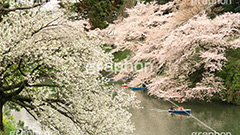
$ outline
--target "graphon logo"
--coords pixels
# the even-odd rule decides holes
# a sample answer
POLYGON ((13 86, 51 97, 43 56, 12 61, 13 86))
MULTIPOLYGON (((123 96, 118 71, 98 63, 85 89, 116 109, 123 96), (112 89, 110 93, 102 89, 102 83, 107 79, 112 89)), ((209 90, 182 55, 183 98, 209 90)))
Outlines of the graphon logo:
POLYGON ((220 4, 224 5, 222 4, 232 4, 232 0, 191 0, 191 5, 194 6, 203 4, 204 5, 209 5, 220 4))
POLYGON ((143 71, 145 72, 149 71, 152 72, 153 68, 153 64, 149 62, 144 63, 140 62, 136 63, 130 63, 126 61, 124 62, 126 63, 104 63, 106 64, 100 63, 88 63, 86 67, 86 72, 89 74, 93 74, 97 72, 102 70, 106 72, 110 72, 119 73, 117 72, 123 71, 127 73, 134 72, 139 72, 143 71))
POLYGON ((231 132, 192 132, 192 134, 190 135, 232 135, 231 132))

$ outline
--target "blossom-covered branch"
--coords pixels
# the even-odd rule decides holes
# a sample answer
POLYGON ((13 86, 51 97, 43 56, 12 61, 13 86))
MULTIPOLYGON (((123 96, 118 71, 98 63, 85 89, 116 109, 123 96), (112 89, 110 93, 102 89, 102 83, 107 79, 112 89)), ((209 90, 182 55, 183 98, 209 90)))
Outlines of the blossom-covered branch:
MULTIPOLYGON (((59 11, 55 13, 50 13, 43 12, 33 9, 27 13, 22 11, 11 12, 8 16, 4 17, 0 25, 0 103, 1 107, 6 103, 17 105, 24 108, 36 119, 42 124, 44 130, 54 130, 56 134, 125 134, 130 133, 134 130, 134 126, 130 120, 131 115, 126 109, 130 107, 137 107, 138 104, 135 99, 135 95, 131 94, 127 94, 121 90, 116 90, 111 86, 105 86, 105 81, 98 79, 102 76, 98 73, 90 75, 85 71, 87 63, 92 63, 96 61, 101 62, 111 62, 112 56, 105 53, 101 48, 102 43, 95 32, 86 33, 80 26, 83 22, 70 22, 63 17, 63 12, 59 11)), ((0 121, 1 130, 3 130, 2 120, 0 121)))

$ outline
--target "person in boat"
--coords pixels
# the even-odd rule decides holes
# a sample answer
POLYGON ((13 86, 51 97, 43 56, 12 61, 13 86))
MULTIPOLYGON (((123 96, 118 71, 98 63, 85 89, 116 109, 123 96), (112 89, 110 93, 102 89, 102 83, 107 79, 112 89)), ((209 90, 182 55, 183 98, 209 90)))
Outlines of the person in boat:
POLYGON ((175 110, 175 106, 172 105, 170 109, 171 110, 175 110))
POLYGON ((180 105, 179 110, 181 110, 182 112, 183 108, 182 105, 181 107, 180 105))

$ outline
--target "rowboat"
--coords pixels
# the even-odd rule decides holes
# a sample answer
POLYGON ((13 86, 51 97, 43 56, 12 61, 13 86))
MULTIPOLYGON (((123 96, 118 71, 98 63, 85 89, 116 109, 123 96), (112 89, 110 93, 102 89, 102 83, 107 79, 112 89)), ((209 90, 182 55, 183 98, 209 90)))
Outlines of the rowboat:
POLYGON ((171 113, 184 114, 189 114, 191 111, 191 109, 177 110, 170 110, 170 108, 168 112, 171 113))
POLYGON ((130 78, 128 77, 123 77, 122 80, 126 80, 130 78))
POLYGON ((128 87, 128 85, 127 84, 123 84, 122 87, 128 87))
POLYGON ((130 88, 134 91, 139 90, 146 90, 148 88, 144 87, 132 87, 130 88))
POLYGON ((114 79, 108 78, 106 78, 106 81, 114 81, 114 79))

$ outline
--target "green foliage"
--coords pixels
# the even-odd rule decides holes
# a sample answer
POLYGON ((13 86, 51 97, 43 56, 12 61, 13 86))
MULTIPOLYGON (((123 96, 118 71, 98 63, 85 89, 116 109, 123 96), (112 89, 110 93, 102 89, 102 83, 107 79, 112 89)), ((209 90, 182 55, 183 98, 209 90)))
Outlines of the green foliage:
POLYGON ((17 129, 16 123, 13 116, 11 115, 9 109, 4 109, 3 116, 4 131, 6 135, 9 135, 11 131, 16 131, 17 129))
POLYGON ((72 5, 71 10, 74 11, 78 12, 83 18, 88 18, 90 23, 92 27, 91 29, 93 29, 98 28, 103 29, 107 27, 109 22, 112 22, 117 16, 118 12, 117 12, 120 8, 124 1, 125 0, 83 0, 80 2, 76 3, 72 5))
POLYGON ((3 117, 4 131, 6 135, 9 135, 11 131, 16 131, 17 129, 16 130, 16 125, 15 125, 13 116, 9 116, 7 117, 3 117))
POLYGON ((231 12, 235 13, 240 12, 240 1, 238 0, 228 0, 228 3, 226 4, 217 4, 216 6, 212 7, 210 12, 208 14, 209 17, 213 19, 214 18, 218 15, 220 15, 226 12, 231 12))
POLYGON ((237 13, 235 12, 240 12, 240 1, 238 0, 230 0, 231 2, 231 4, 226 4, 222 5, 224 9, 223 12, 232 12, 237 13))
POLYGON ((109 52, 112 50, 112 47, 105 44, 101 46, 104 51, 108 53, 109 52))
POLYGON ((18 112, 20 111, 20 106, 17 104, 11 101, 7 102, 5 106, 9 106, 7 107, 11 110, 14 110, 18 112))
POLYGON ((191 83, 189 87, 193 87, 192 88, 196 87, 196 85, 199 81, 200 83, 203 77, 202 74, 205 72, 204 65, 201 65, 197 70, 189 75, 189 80, 191 83))
MULTIPOLYGON (((26 135, 24 134, 28 135, 31 135, 35 133, 33 130, 29 129, 28 129, 27 125, 26 127, 24 121, 19 120, 17 123, 14 118, 11 114, 10 112, 11 108, 12 107, 6 106, 5 107, 3 114, 3 119, 4 129, 4 133, 6 135, 10 135, 10 134, 12 131, 17 132, 18 129, 21 129, 22 131, 23 132, 19 134, 26 135)), ((3 133, 0 133, 0 135, 4 134, 3 133)))
MULTIPOLYGON (((197 86, 195 85, 200 82, 201 82, 201 81, 203 77, 203 73, 207 71, 206 70, 204 67, 204 64, 202 64, 198 67, 192 67, 195 68, 195 72, 191 73, 187 76, 189 76, 189 83, 190 81, 189 87, 193 88, 197 86)), ((203 60, 202 59, 200 56, 200 52, 203 51, 204 51, 203 45, 205 44, 199 41, 198 43, 199 45, 200 46, 195 48, 195 52, 191 57, 190 55, 189 60, 196 61, 198 63, 199 63, 203 60)))
POLYGON ((76 20, 83 18, 84 19, 89 19, 89 22, 91 26, 91 29, 99 28, 102 29, 106 28, 109 24, 110 23, 114 23, 112 22, 118 18, 116 17, 126 17, 129 15, 125 12, 126 10, 126 8, 130 8, 134 6, 136 4, 136 0, 82 0, 81 2, 73 3, 64 3, 60 2, 59 4, 61 8, 66 8, 71 12, 77 12, 79 16, 73 16, 69 17, 69 19, 76 20))
POLYGON ((195 53, 200 53, 201 49, 202 48, 198 47, 195 49, 195 53))
POLYGON ((128 17, 128 14, 126 12, 126 8, 131 8, 136 5, 137 0, 124 0, 124 3, 123 4, 118 11, 118 15, 122 17, 128 17))
POLYGON ((240 104, 240 48, 234 50, 232 49, 228 49, 228 52, 227 50, 226 54, 228 61, 226 65, 221 72, 219 72, 216 74, 222 78, 223 78, 225 87, 227 89, 222 92, 227 100, 227 102, 236 104, 240 104))
MULTIPOLYGON (((127 49, 123 51, 114 52, 113 55, 114 56, 113 60, 115 63, 111 65, 113 66, 111 67, 114 72, 116 70, 117 71, 121 70, 125 68, 125 65, 122 66, 122 67, 116 64, 117 63, 120 62, 125 59, 131 56, 134 53, 130 50, 127 49)), ((105 45, 102 46, 102 49, 106 51, 104 52, 109 52, 116 47, 112 46, 109 46, 105 44, 105 45)), ((102 70, 104 71, 100 71, 100 72, 103 76, 107 76, 106 75, 111 78, 112 77, 114 76, 110 75, 109 76, 109 72, 102 70)))
MULTIPOLYGON (((9 8, 10 6, 10 5, 8 0, 0 0, 0 8, 9 8)), ((6 11, 1 11, 0 9, 0 21, 1 23, 2 19, 3 16, 8 14, 10 12, 6 11)))
POLYGON ((143 33, 139 38, 127 39, 126 40, 126 41, 133 42, 137 44, 138 42, 142 42, 145 41, 146 37, 143 33))
POLYGON ((138 63, 142 63, 140 64, 134 63, 137 64, 136 68, 137 70, 141 70, 141 69, 146 67, 146 64, 150 62, 149 60, 143 60, 138 63), (142 65, 141 66, 141 64, 142 64, 142 65))
POLYGON ((240 37, 231 37, 227 39, 228 43, 230 41, 232 41, 239 38, 240 37))
POLYGON ((125 59, 133 53, 131 50, 127 50, 127 49, 123 51, 120 51, 113 53, 114 58, 114 62, 119 62, 125 59))

